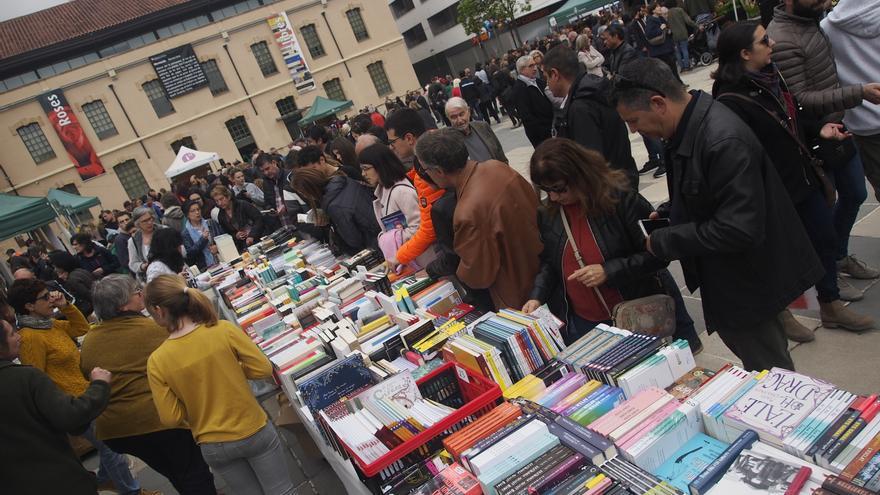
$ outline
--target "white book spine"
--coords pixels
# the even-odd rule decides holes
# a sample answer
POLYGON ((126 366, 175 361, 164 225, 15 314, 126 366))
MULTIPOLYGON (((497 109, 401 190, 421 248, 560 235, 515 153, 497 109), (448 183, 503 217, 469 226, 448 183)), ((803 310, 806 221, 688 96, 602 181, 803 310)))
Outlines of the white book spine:
POLYGON ((808 436, 812 429, 831 413, 830 412, 835 406, 848 393, 839 389, 834 392, 814 410, 790 436, 786 438, 784 443, 785 451, 793 455, 797 455, 797 446, 808 436))

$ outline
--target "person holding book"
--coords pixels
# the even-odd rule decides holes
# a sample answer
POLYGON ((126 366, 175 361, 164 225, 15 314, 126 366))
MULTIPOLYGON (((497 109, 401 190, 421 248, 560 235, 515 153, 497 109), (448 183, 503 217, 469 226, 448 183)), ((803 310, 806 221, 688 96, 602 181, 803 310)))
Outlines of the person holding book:
POLYGON ((262 190, 251 182, 246 182, 244 171, 239 169, 232 172, 232 188, 236 198, 248 201, 254 204, 258 207, 263 208, 264 206, 264 194, 262 190))
POLYGON ((167 329, 168 337, 147 359, 147 374, 154 404, 161 424, 170 428, 188 426, 208 465, 225 480, 233 493, 291 495, 295 491, 284 458, 283 448, 277 431, 253 395, 247 381, 272 377, 272 363, 240 328, 227 321, 219 320, 211 302, 200 291, 188 288, 180 276, 161 275, 147 285, 144 294, 146 308, 158 324, 167 329))
POLYGON ((23 495, 40 495, 52 493, 62 493, 72 495, 94 495, 98 489, 96 478, 85 469, 71 447, 67 434, 80 435, 105 408, 110 392, 111 373, 98 367, 88 371, 90 380, 80 394, 72 396, 62 390, 43 371, 31 366, 14 364, 20 353, 21 337, 12 324, 13 319, 5 300, 0 300, 0 401, 0 421, 4 426, 0 431, 0 463, 2 467, 4 493, 23 495))
POLYGON ((188 201, 183 205, 186 218, 181 234, 186 252, 186 264, 195 265, 202 271, 218 262, 217 249, 214 238, 222 233, 220 226, 210 218, 206 219, 202 217, 201 203, 194 201, 188 201))
MULTIPOLYGON (((32 279, 16 281, 9 289, 9 303, 16 311, 20 328, 21 344, 19 359, 22 364, 29 365, 45 373, 65 394, 77 397, 87 393, 90 387, 80 368, 80 352, 73 340, 86 334, 89 330, 89 323, 78 309, 69 303, 61 293, 49 291, 44 282, 32 279), (67 320, 59 320, 54 317, 56 308, 67 320)), ((94 421, 81 434, 99 451, 100 465, 97 475, 99 485, 112 484, 120 494, 128 495, 141 493, 139 482, 132 475, 126 457, 115 452, 96 437, 94 421)))
POLYGON ((226 186, 218 185, 211 190, 211 196, 219 209, 218 222, 224 232, 229 234, 233 237, 236 247, 240 252, 245 250, 264 235, 264 222, 261 212, 252 204, 242 200, 234 199, 231 191, 226 186))
MULTIPOLYGON (((377 221, 384 231, 379 234, 379 245, 387 259, 394 260, 400 247, 415 235, 419 228, 421 220, 418 195, 413 184, 407 176, 403 163, 387 145, 375 144, 363 149, 359 156, 360 167, 365 180, 369 185, 375 187, 373 209, 377 221)), ((430 248, 414 261, 419 268, 424 267, 434 258, 434 248, 430 248)))
POLYGON ((331 228, 330 242, 331 248, 350 256, 366 248, 378 248, 377 236, 381 230, 373 212, 372 204, 374 197, 372 191, 365 185, 352 179, 339 170, 329 171, 324 169, 304 167, 296 171, 291 183, 295 192, 308 202, 313 211, 319 208, 323 211, 316 214, 316 225, 321 226, 329 224, 331 228))
POLYGON ((154 236, 149 257, 148 256, 149 264, 146 273, 146 282, 148 283, 160 275, 166 274, 171 275, 180 275, 184 270, 186 266, 183 254, 184 250, 182 237, 180 232, 174 229, 169 228, 158 231, 154 236))
MULTIPOLYGON (((762 26, 756 23, 738 23, 724 30, 718 39, 719 65, 714 75, 713 96, 740 117, 755 133, 774 145, 765 148, 785 187, 812 244, 822 263, 825 273, 816 285, 822 324, 825 328, 839 328, 859 332, 874 327, 874 320, 845 306, 842 301, 862 299, 862 293, 839 279, 836 257, 837 247, 832 208, 828 204, 834 200, 832 185, 825 175, 825 170, 815 162, 814 152, 808 144, 819 138, 839 142, 849 136, 842 124, 822 122, 801 109, 797 99, 791 92, 771 59, 774 43, 762 26)), ((780 314, 787 338, 800 342, 815 340, 813 331, 797 322, 787 309, 780 314)))
POLYGON ((189 429, 163 425, 154 406, 147 376, 147 359, 168 337, 169 332, 141 313, 145 310, 143 292, 139 283, 129 276, 116 274, 106 277, 95 284, 96 314, 100 322, 87 335, 83 342, 80 364, 83 373, 96 366, 109 370, 115 378, 111 383, 110 399, 106 410, 95 422, 96 436, 115 451, 136 456, 169 480, 178 492, 185 494, 216 494, 213 477, 189 429))
POLYGON ((566 342, 573 342, 602 322, 611 322, 611 309, 620 302, 663 292, 658 274, 668 264, 647 252, 638 221, 647 218, 653 210, 649 202, 630 188, 625 172, 611 168, 600 154, 568 139, 552 138, 539 145, 530 161, 530 175, 533 183, 548 194, 548 201, 540 213, 539 224, 544 245, 540 268, 523 311, 529 313, 548 302, 552 312, 568 322, 566 342))
POLYGON ((647 250, 665 261, 680 260, 688 288, 693 292, 699 288, 707 328, 718 333, 727 346, 740 358, 746 370, 794 367, 778 314, 823 276, 823 270, 794 207, 767 153, 750 128, 725 106, 699 90, 690 94, 663 61, 647 58, 632 62, 619 72, 612 95, 618 111, 631 130, 667 141, 669 202, 651 216, 655 218, 667 217, 671 226, 654 229, 647 238, 647 250))

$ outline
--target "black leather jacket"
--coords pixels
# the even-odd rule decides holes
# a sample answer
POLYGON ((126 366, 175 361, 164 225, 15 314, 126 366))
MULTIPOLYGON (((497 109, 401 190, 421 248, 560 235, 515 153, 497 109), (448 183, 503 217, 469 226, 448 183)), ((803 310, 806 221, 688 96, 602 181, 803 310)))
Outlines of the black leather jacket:
POLYGON ((700 288, 705 319, 710 331, 721 329, 730 332, 741 332, 776 315, 797 297, 822 277, 823 270, 787 193, 768 155, 750 128, 723 104, 715 102, 707 93, 694 92, 689 116, 678 124, 683 127, 677 146, 669 151, 670 161, 667 167, 671 226, 653 231, 650 245, 658 257, 667 260, 680 260, 690 292, 700 288))
MULTIPOLYGON (((647 218, 653 210, 649 202, 638 193, 631 191, 621 191, 615 211, 611 214, 588 218, 589 223, 605 262, 603 266, 608 277, 605 285, 618 289, 626 301, 648 295, 661 293, 662 289, 655 275, 668 264, 646 251, 645 238, 638 224, 638 220, 647 218)), ((541 265, 529 298, 548 304, 553 313, 567 319, 569 315, 569 306, 565 292, 565 279, 569 274, 562 274, 562 263, 563 251, 568 241, 559 212, 554 213, 542 208, 539 212, 539 223, 544 249, 541 255, 541 265)))

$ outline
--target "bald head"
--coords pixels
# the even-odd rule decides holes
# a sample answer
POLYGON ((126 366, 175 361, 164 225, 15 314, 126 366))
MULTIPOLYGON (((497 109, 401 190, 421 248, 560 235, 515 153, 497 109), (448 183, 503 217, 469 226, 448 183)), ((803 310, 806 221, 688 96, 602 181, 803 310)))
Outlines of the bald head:
POLYGON ((374 144, 381 143, 378 137, 372 134, 363 134, 358 137, 355 146, 355 151, 358 156, 362 150, 374 144))
POLYGON ((35 275, 30 269, 26 268, 19 268, 14 272, 13 276, 15 280, 30 280, 35 279, 35 275))

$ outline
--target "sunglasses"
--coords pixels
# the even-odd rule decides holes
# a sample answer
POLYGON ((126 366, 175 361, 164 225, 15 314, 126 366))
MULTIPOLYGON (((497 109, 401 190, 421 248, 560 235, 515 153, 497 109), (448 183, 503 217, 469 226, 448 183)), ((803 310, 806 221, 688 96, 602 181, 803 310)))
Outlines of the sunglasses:
POLYGON ((638 89, 650 91, 659 95, 665 98, 667 94, 655 87, 650 85, 629 79, 620 75, 616 75, 612 81, 612 91, 614 92, 624 90, 638 89))
POLYGON ((770 40, 769 35, 765 33, 765 35, 757 42, 759 43, 769 47, 770 45, 770 40))
POLYGON ((536 187, 541 190, 547 193, 552 193, 561 194, 566 192, 569 190, 569 186, 566 184, 560 184, 562 185, 550 186, 546 186, 540 185, 536 187))

